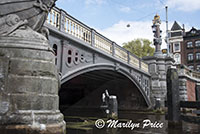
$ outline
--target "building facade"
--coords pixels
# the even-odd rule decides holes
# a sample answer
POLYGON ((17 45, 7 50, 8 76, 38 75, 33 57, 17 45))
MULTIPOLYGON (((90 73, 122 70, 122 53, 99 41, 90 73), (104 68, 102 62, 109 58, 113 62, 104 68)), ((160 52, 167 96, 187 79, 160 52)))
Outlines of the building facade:
POLYGON ((192 28, 190 31, 186 32, 185 33, 184 25, 183 28, 175 21, 170 31, 169 32, 169 48, 170 56, 174 58, 175 62, 176 65, 181 64, 183 64, 187 66, 191 69, 198 71, 200 71, 200 31, 193 27, 192 28))
POLYGON ((174 58, 175 62, 175 64, 181 64, 182 62, 182 53, 181 53, 183 49, 182 46, 183 48, 183 42, 184 28, 180 28, 182 27, 175 21, 170 31, 169 32, 169 48, 170 56, 174 58))
POLYGON ((183 55, 182 63, 186 65, 191 69, 195 70, 200 71, 200 30, 198 30, 193 27, 192 28, 190 31, 186 32, 184 36, 183 37, 183 48, 182 57, 183 55))

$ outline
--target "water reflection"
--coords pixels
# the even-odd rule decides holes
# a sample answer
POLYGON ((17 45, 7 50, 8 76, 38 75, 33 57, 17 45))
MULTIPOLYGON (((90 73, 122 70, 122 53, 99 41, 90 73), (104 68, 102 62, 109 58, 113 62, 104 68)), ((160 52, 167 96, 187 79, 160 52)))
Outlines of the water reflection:
POLYGON ((180 134, 178 133, 185 134, 200 134, 200 124, 194 124, 183 122, 182 123, 182 129, 181 127, 177 128, 168 128, 168 123, 165 119, 165 115, 157 114, 149 114, 139 113, 125 112, 121 113, 123 112, 119 113, 119 122, 127 122, 131 119, 133 123, 140 123, 140 127, 139 128, 135 128, 132 130, 129 128, 107 128, 107 126, 106 125, 103 129, 99 129, 94 125, 96 120, 100 118, 105 120, 106 122, 106 119, 101 117, 86 117, 80 116, 82 117, 74 116, 66 117, 67 125, 67 134, 180 134), (148 126, 149 127, 142 128, 143 122, 144 119, 148 119, 152 122, 156 122, 163 123, 163 127, 161 128, 152 128, 148 126), (69 125, 70 123, 74 123, 73 125, 69 125))

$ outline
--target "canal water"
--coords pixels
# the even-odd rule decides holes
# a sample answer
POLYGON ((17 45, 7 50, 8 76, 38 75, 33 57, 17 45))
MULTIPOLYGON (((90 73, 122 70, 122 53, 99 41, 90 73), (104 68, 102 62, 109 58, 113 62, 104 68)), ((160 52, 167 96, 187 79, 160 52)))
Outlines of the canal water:
POLYGON ((182 127, 175 126, 175 128, 170 128, 169 129, 167 120, 165 120, 165 115, 156 113, 144 112, 122 111, 119 112, 119 119, 114 120, 110 120, 101 115, 96 111, 76 111, 72 112, 72 111, 66 115, 68 115, 69 116, 65 116, 65 119, 67 127, 67 134, 200 134, 200 124, 193 124, 185 122, 182 122, 182 127), (105 122, 105 126, 102 122, 97 122, 103 120, 105 122))

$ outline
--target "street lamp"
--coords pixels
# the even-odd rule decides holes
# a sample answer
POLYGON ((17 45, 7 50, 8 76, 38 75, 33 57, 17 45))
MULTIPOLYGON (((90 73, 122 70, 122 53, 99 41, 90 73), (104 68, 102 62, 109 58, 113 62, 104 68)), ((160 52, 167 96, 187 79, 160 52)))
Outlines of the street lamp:
POLYGON ((152 27, 152 32, 154 33, 154 37, 156 37, 156 30, 157 28, 155 24, 153 24, 152 27))
POLYGON ((154 39, 153 40, 155 48, 155 52, 154 55, 161 55, 162 54, 161 49, 162 40, 161 37, 161 33, 162 31, 160 29, 161 20, 160 22, 160 16, 156 14, 154 17, 152 28, 152 30, 154 34, 154 39))
POLYGON ((156 25, 154 23, 152 26, 152 30, 155 35, 156 32, 156 25))

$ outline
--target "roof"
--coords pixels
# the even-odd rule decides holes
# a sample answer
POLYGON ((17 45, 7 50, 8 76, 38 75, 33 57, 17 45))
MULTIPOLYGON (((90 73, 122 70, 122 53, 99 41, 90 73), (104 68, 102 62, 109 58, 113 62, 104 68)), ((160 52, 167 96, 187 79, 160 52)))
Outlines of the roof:
POLYGON ((186 36, 200 36, 200 30, 195 29, 197 28, 192 27, 192 29, 190 31, 186 32, 186 36))
POLYGON ((171 29, 171 31, 182 30, 181 26, 175 21, 171 29))

